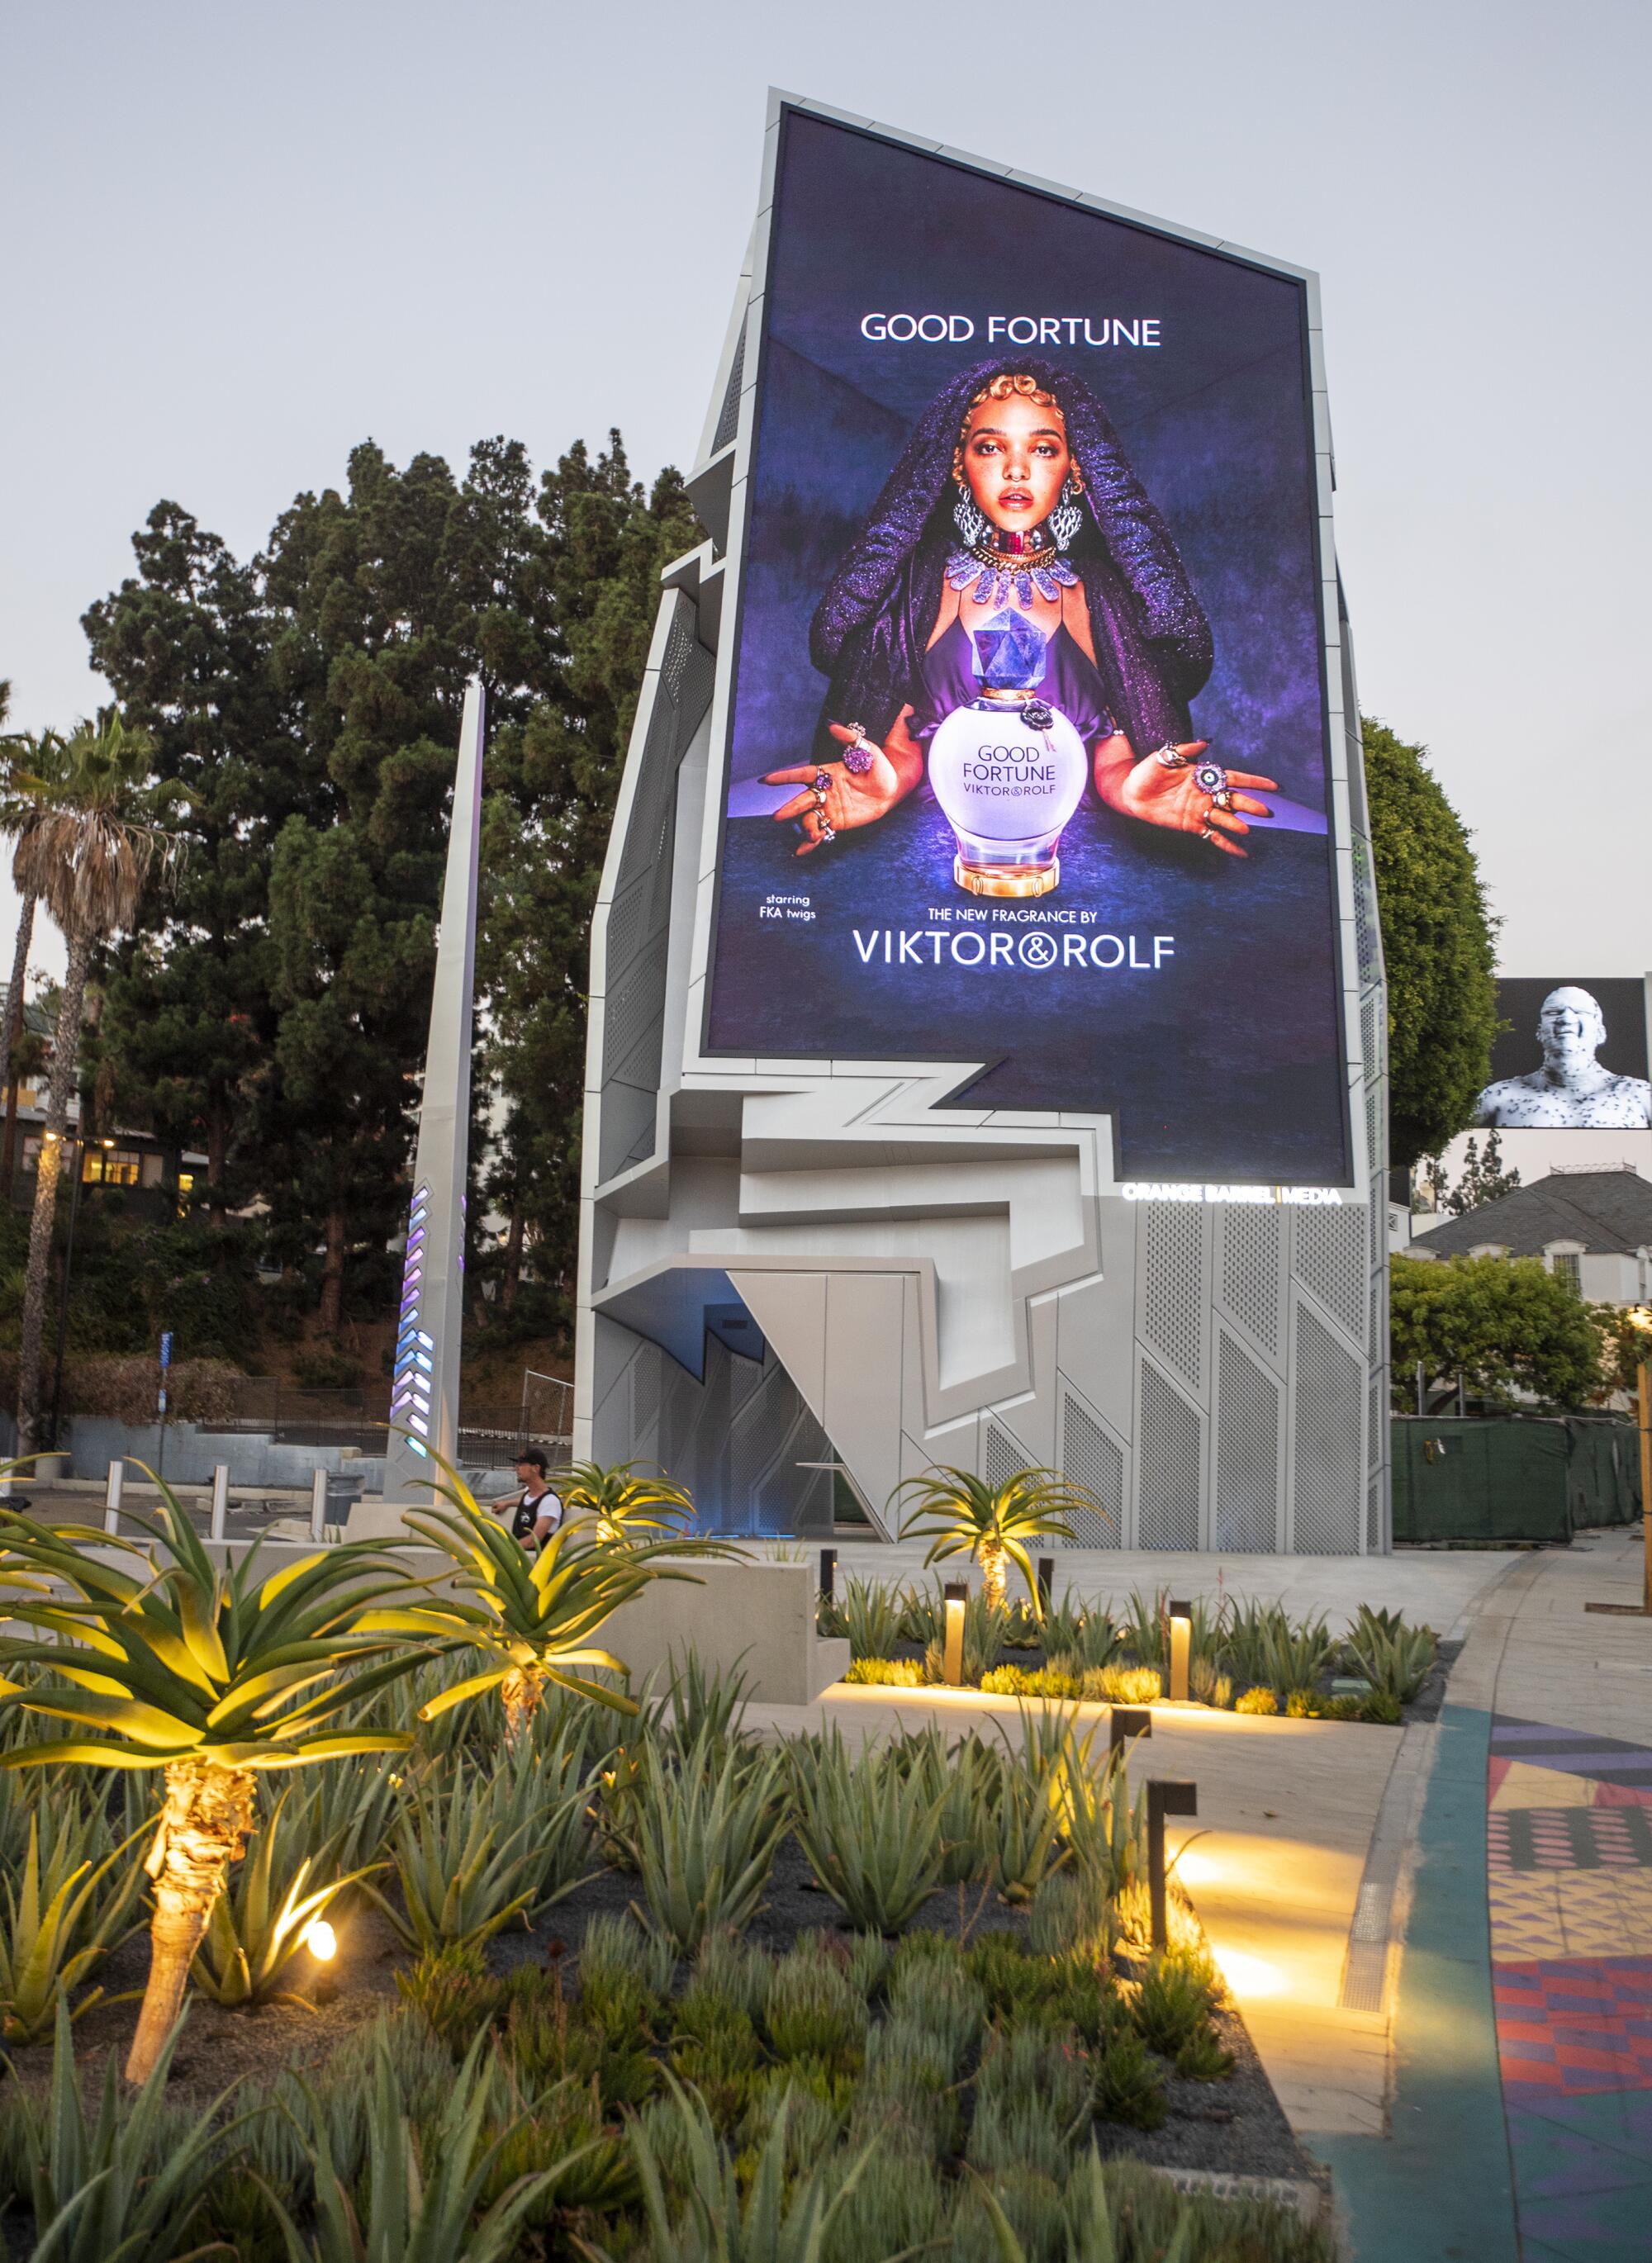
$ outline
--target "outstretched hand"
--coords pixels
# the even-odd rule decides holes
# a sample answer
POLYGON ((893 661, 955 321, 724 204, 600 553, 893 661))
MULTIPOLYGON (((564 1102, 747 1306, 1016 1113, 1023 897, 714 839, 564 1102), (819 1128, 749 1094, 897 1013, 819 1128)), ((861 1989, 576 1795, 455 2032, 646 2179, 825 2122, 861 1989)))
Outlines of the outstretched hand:
POLYGON ((1176 751, 1188 759, 1186 767, 1170 768, 1152 756, 1105 768, 1097 761, 1097 785, 1104 799, 1124 813, 1156 826, 1200 835, 1224 854, 1243 858, 1249 853, 1231 836, 1246 837, 1250 829, 1239 812, 1266 818, 1273 815, 1271 807, 1249 790, 1277 791, 1277 782, 1262 775, 1228 770, 1221 801, 1198 783, 1198 770, 1207 742, 1195 741, 1177 745, 1176 751))
POLYGON ((861 744, 873 759, 869 768, 857 774, 838 762, 795 765, 765 774, 762 783, 804 787, 772 813, 775 823, 801 823, 806 837, 794 852, 800 857, 809 855, 832 835, 881 820, 901 797, 901 780, 884 748, 845 726, 831 722, 828 727, 833 737, 845 747, 861 744))

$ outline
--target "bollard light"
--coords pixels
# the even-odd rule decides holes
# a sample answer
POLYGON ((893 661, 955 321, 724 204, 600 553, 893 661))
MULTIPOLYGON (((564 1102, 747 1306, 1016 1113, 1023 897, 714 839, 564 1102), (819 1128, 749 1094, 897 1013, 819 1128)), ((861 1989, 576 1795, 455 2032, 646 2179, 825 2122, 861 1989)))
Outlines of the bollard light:
POLYGON ((1109 1752, 1116 1752, 1128 1739, 1152 1736, 1152 1717, 1148 1709, 1115 1706, 1111 1708, 1109 1727, 1109 1752))
POLYGON ((1195 1816, 1197 1812, 1196 1783, 1185 1780, 1158 1780, 1148 1783, 1148 1877, 1151 1919, 1151 1946, 1157 1952, 1168 1946, 1168 1927, 1164 1828, 1166 1816, 1195 1816))
POLYGON ((213 1541, 223 1541, 225 1533, 230 1474, 228 1465, 221 1464, 214 1466, 212 1486, 209 1536, 213 1541))
POLYGON ((317 1468, 313 1474, 310 1522, 310 1537, 316 1542, 324 1541, 328 1489, 328 1473, 324 1468, 317 1468))
POLYGON ((819 1594, 829 1601, 835 1596, 835 1575, 837 1555, 836 1548, 823 1547, 820 1552, 819 1594))
POLYGON ((1041 1612, 1047 1612, 1052 1606, 1054 1568, 1054 1557, 1044 1556, 1036 1559, 1036 1582, 1041 1612))
POLYGON ((1169 1695, 1173 1702, 1186 1702, 1189 1696, 1189 1672, 1191 1645, 1191 1604, 1186 1601, 1170 1601, 1167 1605, 1170 1638, 1170 1679, 1169 1695))
POLYGON ((124 1461, 118 1459, 110 1462, 107 1477, 105 1500, 105 1529, 111 1536, 118 1533, 124 1481, 124 1461))
POLYGON ((304 1937, 304 1944, 313 1956, 321 1962, 330 1962, 337 1953, 337 1934, 331 1924, 323 1918, 318 1918, 309 1925, 304 1937))
POLYGON ((966 1609, 968 1598, 968 1587, 965 1582, 948 1582, 944 1585, 945 1627, 944 1674, 946 1683, 954 1687, 961 1686, 963 1676, 963 1652, 966 1609))

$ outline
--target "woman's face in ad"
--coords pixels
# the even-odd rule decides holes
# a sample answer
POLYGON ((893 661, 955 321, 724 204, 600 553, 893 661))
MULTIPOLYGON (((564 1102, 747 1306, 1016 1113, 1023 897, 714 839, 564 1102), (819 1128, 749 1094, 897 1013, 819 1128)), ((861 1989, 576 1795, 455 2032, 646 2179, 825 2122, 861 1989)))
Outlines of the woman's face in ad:
POLYGON ((1025 532, 1040 524, 1056 506, 1072 460, 1060 409, 1017 394, 1004 399, 987 399, 970 411, 960 452, 962 472, 978 507, 996 527, 1025 532))

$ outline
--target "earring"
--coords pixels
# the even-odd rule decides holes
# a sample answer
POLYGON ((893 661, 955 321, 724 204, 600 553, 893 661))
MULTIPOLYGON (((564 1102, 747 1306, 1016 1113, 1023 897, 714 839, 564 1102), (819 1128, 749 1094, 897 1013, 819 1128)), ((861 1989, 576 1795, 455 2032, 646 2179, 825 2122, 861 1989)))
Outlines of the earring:
POLYGON ((961 488, 953 511, 954 524, 966 546, 973 546, 981 542, 987 530, 988 521, 967 488, 961 488))
POLYGON ((1061 499, 1048 518, 1051 534, 1058 549, 1064 552, 1069 548, 1082 524, 1082 511, 1076 498, 1082 491, 1076 475, 1069 474, 1063 486, 1061 499))

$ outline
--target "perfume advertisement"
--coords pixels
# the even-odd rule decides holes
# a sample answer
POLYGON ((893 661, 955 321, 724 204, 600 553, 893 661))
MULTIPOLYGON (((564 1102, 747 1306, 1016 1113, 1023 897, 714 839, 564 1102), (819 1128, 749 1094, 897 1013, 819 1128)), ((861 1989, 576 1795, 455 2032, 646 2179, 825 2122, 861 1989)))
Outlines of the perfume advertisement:
POLYGON ((851 128, 787 112, 782 123, 744 532, 706 1049, 727 1056, 967 1063, 948 1103, 962 1109, 1111 1113, 1120 1177, 1340 1185, 1349 1179, 1304 287, 1286 278, 851 128))

